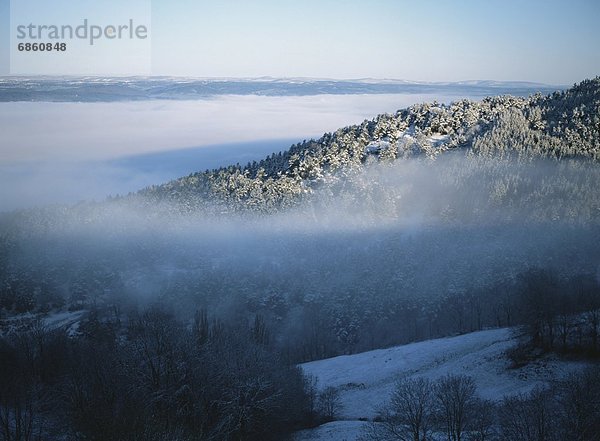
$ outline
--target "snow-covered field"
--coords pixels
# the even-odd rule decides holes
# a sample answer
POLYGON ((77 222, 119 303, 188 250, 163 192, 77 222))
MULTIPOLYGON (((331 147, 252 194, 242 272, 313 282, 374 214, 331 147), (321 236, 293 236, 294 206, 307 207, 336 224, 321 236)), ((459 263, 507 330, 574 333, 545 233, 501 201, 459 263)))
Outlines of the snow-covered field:
POLYGON ((71 335, 77 331, 80 321, 86 313, 85 311, 61 311, 45 314, 40 314, 26 313, 0 319, 0 336, 19 332, 40 326, 48 331, 58 329, 65 329, 68 335, 71 335))
POLYGON ((471 333, 455 337, 431 340, 390 348, 311 362, 301 365, 304 372, 317 378, 319 390, 332 385, 340 391, 342 407, 339 413, 339 420, 314 429, 299 432, 294 441, 353 441, 359 436, 364 419, 371 419, 376 416, 378 408, 387 401, 397 380, 408 377, 424 377, 434 380, 449 373, 473 376, 480 397, 500 401, 504 396, 530 392, 537 385, 545 385, 583 367, 582 363, 561 361, 551 357, 543 358, 522 368, 512 369, 504 354, 516 341, 511 329, 504 328, 471 333))
POLYGON ((314 429, 306 430, 297 433, 293 439, 296 441, 355 441, 359 437, 363 427, 366 423, 362 421, 342 420, 344 421, 335 421, 324 424, 314 429))

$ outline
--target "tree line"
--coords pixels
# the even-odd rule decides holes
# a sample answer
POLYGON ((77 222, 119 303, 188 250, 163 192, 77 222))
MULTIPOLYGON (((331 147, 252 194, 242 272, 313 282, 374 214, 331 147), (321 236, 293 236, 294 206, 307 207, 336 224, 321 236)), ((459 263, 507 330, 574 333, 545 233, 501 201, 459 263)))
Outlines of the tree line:
POLYGON ((399 380, 390 399, 381 409, 377 418, 365 427, 360 441, 423 441, 445 439, 449 441, 595 441, 600 440, 600 367, 591 367, 586 370, 572 375, 548 388, 535 388, 531 392, 507 397, 499 401, 486 400, 479 397, 475 383, 471 377, 450 374, 434 381, 424 378, 412 378, 399 380))
POLYGON ((209 318, 205 311, 199 311, 192 322, 179 321, 166 307, 153 306, 139 312, 92 311, 80 322, 76 337, 70 337, 64 329, 50 329, 38 320, 26 331, 0 337, 0 439, 7 441, 77 440, 96 441, 144 440, 153 441, 236 440, 279 440, 295 429, 306 426, 318 420, 318 409, 311 404, 308 383, 298 368, 286 362, 268 343, 267 333, 260 319, 250 324, 233 327, 209 318))

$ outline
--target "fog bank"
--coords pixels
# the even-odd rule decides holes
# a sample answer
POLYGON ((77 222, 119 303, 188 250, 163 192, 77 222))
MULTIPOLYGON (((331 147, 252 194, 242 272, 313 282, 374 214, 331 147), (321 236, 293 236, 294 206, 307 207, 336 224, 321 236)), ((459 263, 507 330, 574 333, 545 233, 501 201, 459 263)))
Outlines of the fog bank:
POLYGON ((422 95, 329 95, 281 97, 223 95, 211 99, 176 101, 156 101, 92 103, 18 102, 0 103, 0 171, 0 211, 57 203, 71 203, 86 199, 100 199, 111 194, 134 191, 151 184, 158 184, 192 172, 261 158, 271 153, 286 150, 294 142, 320 136, 326 132, 371 118, 376 114, 395 111, 415 103, 437 100, 441 102, 459 99, 454 96, 422 95), (179 175, 156 166, 150 171, 143 167, 150 154, 161 154, 160 160, 165 164, 184 154, 189 164, 197 164, 197 168, 184 167, 179 175), (198 150, 205 147, 213 149, 209 154, 198 150), (245 144, 251 151, 243 150, 245 144))

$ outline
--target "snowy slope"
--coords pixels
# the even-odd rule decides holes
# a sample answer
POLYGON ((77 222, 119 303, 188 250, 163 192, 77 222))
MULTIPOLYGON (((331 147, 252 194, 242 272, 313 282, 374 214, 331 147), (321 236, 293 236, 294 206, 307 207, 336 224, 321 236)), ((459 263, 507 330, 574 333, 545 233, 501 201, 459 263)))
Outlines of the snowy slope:
POLYGON ((297 434, 296 441, 355 440, 363 423, 359 419, 371 419, 376 416, 378 407, 386 402, 398 379, 408 377, 424 377, 434 380, 449 373, 473 376, 479 395, 486 399, 499 400, 508 395, 526 393, 538 385, 544 385, 582 367, 581 363, 560 361, 551 357, 543 359, 519 369, 511 369, 504 354, 516 341, 510 329, 505 328, 471 333, 455 337, 431 340, 390 348, 311 362, 301 365, 304 372, 317 378, 319 390, 332 385, 339 390, 343 407, 340 412, 339 421, 297 434))
POLYGON ((59 311, 46 314, 38 314, 28 313, 20 314, 2 319, 0 317, 0 336, 4 336, 21 332, 32 329, 40 325, 48 331, 59 329, 65 329, 68 335, 73 335, 78 329, 79 323, 86 313, 85 311, 59 311))
POLYGON ((357 421, 346 420, 342 421, 335 421, 324 424, 316 428, 302 431, 295 434, 293 441, 356 441, 362 432, 363 426, 368 423, 361 421, 357 421))

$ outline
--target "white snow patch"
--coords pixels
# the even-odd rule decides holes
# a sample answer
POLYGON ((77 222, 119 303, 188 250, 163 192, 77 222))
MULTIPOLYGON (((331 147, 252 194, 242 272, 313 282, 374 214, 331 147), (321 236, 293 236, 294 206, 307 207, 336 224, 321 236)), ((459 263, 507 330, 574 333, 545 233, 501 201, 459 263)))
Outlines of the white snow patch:
POLYGON ((527 393, 537 386, 544 386, 584 367, 585 363, 559 360, 555 357, 549 356, 521 368, 511 369, 504 352, 517 343, 512 329, 505 328, 476 332, 459 336, 425 341, 347 356, 343 356, 301 364, 304 373, 317 377, 319 390, 331 386, 336 387, 340 392, 342 408, 339 413, 341 420, 325 424, 316 428, 295 433, 294 441, 356 441, 361 434, 365 422, 359 420, 370 419, 376 416, 378 408, 387 402, 398 380, 409 377, 422 377, 435 380, 447 374, 459 374, 472 376, 481 397, 498 401, 504 397, 522 393, 527 393))
POLYGON ((444 144, 449 140, 450 136, 446 134, 447 135, 439 134, 435 134, 429 137, 428 136, 428 141, 432 146, 437 147, 438 147, 444 144))
POLYGON ((324 424, 314 429, 304 430, 296 433, 293 437, 293 441, 356 441, 361 432, 363 427, 366 423, 361 421, 336 421, 324 424))
POLYGON ((43 318, 44 325, 50 329, 55 329, 64 327, 68 327, 76 323, 81 319, 85 312, 86 311, 65 311, 63 312, 58 312, 50 314, 43 318))
POLYGON ((0 336, 18 333, 31 329, 41 324, 46 330, 53 330, 63 328, 66 330, 68 335, 73 335, 77 330, 79 323, 86 312, 84 311, 61 311, 59 312, 51 312, 47 314, 29 312, 8 317, 4 319, 0 320, 0 336))
POLYGON ((460 336, 424 341, 396 347, 311 362, 300 365, 304 372, 317 378, 319 390, 329 386, 339 388, 342 406, 339 418, 348 420, 371 419, 376 416, 378 408, 386 402, 399 379, 409 377, 423 377, 435 380, 447 374, 459 374, 472 376, 481 397, 498 401, 505 396, 528 392, 538 385, 542 386, 582 367, 583 363, 562 361, 549 357, 521 368, 511 370, 509 361, 505 358, 505 351, 517 343, 511 329, 505 328, 476 332, 460 336))

